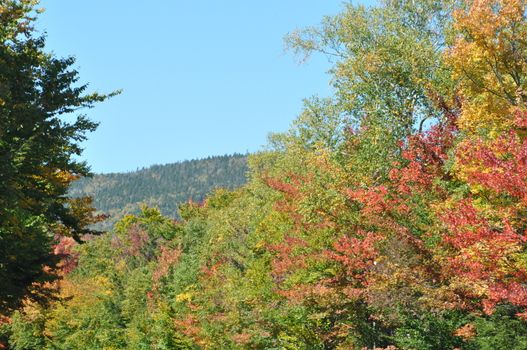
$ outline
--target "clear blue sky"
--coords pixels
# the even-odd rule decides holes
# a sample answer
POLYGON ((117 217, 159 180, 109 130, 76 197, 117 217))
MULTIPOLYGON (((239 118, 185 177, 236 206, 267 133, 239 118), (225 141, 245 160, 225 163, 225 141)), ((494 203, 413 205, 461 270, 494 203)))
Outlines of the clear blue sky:
POLYGON ((265 145, 268 132, 285 131, 301 109, 302 99, 316 94, 326 96, 331 93, 327 71, 330 65, 323 57, 315 57, 306 64, 298 65, 291 54, 283 54, 283 36, 294 29, 317 24, 324 15, 337 14, 342 7, 341 0, 277 0, 263 1, 229 0, 188 1, 174 0, 41 0, 41 6, 47 10, 39 19, 38 29, 48 33, 47 48, 60 56, 75 55, 82 82, 89 82, 92 89, 101 92, 123 89, 123 94, 86 112, 91 118, 102 123, 86 142, 84 156, 95 172, 129 171, 139 167, 236 152, 256 151, 265 145))

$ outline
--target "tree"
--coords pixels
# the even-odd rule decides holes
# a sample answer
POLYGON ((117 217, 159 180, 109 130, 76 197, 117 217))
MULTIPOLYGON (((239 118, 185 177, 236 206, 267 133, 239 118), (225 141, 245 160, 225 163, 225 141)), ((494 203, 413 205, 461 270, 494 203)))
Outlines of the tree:
POLYGON ((525 127, 525 105, 527 98, 525 94, 527 69, 524 63, 527 52, 527 45, 524 39, 527 32, 527 24, 525 14, 526 2, 522 0, 479 0, 477 1, 467 1, 466 9, 460 9, 454 12, 454 24, 457 34, 454 44, 449 53, 448 58, 455 75, 460 81, 460 92, 465 98, 464 104, 459 123, 461 128, 469 134, 477 134, 488 137, 497 137, 500 133, 514 127, 525 127))
MULTIPOLYGON (((264 349, 450 349, 525 348, 527 341, 527 237, 527 141, 523 92, 525 54, 523 50, 526 1, 511 0, 438 1, 434 0, 386 0, 377 8, 347 7, 343 14, 326 20, 322 30, 311 29, 292 39, 299 48, 337 54, 335 99, 311 99, 288 133, 272 136, 270 150, 249 157, 250 182, 236 191, 218 190, 203 201, 179 206, 181 221, 166 219, 156 210, 146 209, 139 217, 129 216, 117 223, 112 233, 92 240, 78 248, 78 266, 62 280, 61 301, 42 307, 34 302, 17 312, 7 330, 11 347, 16 349, 51 348, 95 348, 264 349)), ((66 241, 59 249, 70 249, 66 241)))
POLYGON ((422 130, 442 117, 442 111, 438 109, 435 99, 438 94, 449 99, 452 89, 451 69, 445 62, 444 51, 454 0, 443 1, 431 0, 414 1, 402 0, 385 0, 377 7, 367 7, 348 4, 342 13, 335 16, 325 17, 320 26, 294 31, 286 37, 286 46, 306 60, 312 53, 322 53, 335 63, 331 71, 336 103, 355 128, 360 130, 360 137, 355 138, 357 144, 351 157, 355 158, 352 165, 357 176, 364 175, 364 181, 386 178, 392 161, 397 159, 397 142, 416 130, 422 130))
POLYGON ((111 95, 86 94, 87 85, 79 83, 78 72, 72 68, 75 61, 74 57, 60 58, 45 52, 45 38, 36 34, 33 25, 37 12, 35 8, 37 1, 29 0, 11 0, 0 3, 0 216, 0 314, 4 314, 17 307, 23 298, 38 299, 46 295, 45 282, 52 279, 58 258, 52 251, 56 234, 69 235, 79 241, 84 234, 91 233, 86 227, 93 219, 88 200, 71 201, 67 196, 68 185, 79 176, 89 175, 89 168, 86 163, 74 158, 82 153, 80 144, 86 137, 86 133, 95 130, 97 124, 83 115, 78 116, 74 122, 67 122, 63 117, 84 108, 89 108, 111 95))

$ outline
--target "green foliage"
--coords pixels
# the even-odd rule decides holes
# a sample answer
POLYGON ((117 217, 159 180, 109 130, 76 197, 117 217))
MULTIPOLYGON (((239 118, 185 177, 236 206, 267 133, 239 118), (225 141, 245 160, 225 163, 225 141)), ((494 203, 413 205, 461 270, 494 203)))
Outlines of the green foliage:
POLYGON ((163 258, 163 249, 168 241, 163 237, 171 237, 176 230, 173 221, 160 215, 159 211, 145 208, 140 216, 124 218, 116 227, 113 234, 95 238, 78 247, 80 255, 77 269, 61 282, 59 301, 55 302, 47 309, 43 309, 34 304, 27 305, 13 317, 10 333, 10 344, 16 349, 75 349, 79 348, 92 349, 151 349, 154 343, 157 349, 171 349, 176 337, 167 328, 166 310, 154 308, 149 303, 155 289, 152 283, 157 277, 155 260, 163 258))
POLYGON ((9 345, 15 350, 27 350, 34 349, 32 350, 44 349, 45 342, 42 336, 41 337, 44 326, 45 318, 43 310, 37 308, 34 312, 23 314, 19 312, 16 312, 13 317, 13 325, 10 329, 10 336, 13 340, 9 345))
MULTIPOLYGON (((294 31, 286 37, 286 46, 305 60, 314 53, 322 53, 336 63, 332 71, 336 104, 354 126, 361 129, 360 136, 353 140, 354 148, 347 151, 354 159, 353 170, 357 177, 364 174, 364 180, 386 176, 392 161, 397 159, 397 141, 411 134, 414 129, 420 130, 443 117, 437 107, 436 100, 439 95, 449 100, 453 84, 450 69, 445 63, 443 52, 446 34, 454 1, 433 1, 383 1, 380 7, 370 7, 347 5, 341 14, 325 18, 320 26, 294 31)), ((316 132, 324 130, 319 127, 316 132)))
POLYGON ((462 313, 452 312, 441 314, 428 314, 416 316, 414 315, 405 319, 404 324, 398 327, 393 338, 393 343, 402 349, 421 349, 425 350, 446 349, 453 349, 457 347, 463 347, 463 338, 453 336, 456 331, 466 323, 466 316, 462 313))
POLYGON ((51 251, 55 233, 66 234, 78 239, 84 234, 91 232, 84 225, 91 212, 82 210, 76 213, 67 197, 68 186, 75 177, 89 175, 89 169, 85 163, 76 160, 81 153, 80 143, 86 138, 86 133, 94 130, 97 125, 82 115, 72 122, 66 122, 63 116, 83 108, 89 108, 109 96, 86 93, 87 85, 80 85, 77 71, 72 68, 75 61, 73 57, 59 58, 45 52, 45 38, 36 34, 33 29, 35 1, 22 0, 18 1, 3 1, 0 6, 0 220, 0 314, 6 314, 18 306, 23 298, 39 300, 48 296, 44 283, 52 279, 56 260, 51 251), (44 266, 48 267, 48 273, 43 271, 44 266))
MULTIPOLYGON (((201 200, 169 204, 179 209, 178 221, 165 216, 160 210, 142 206, 139 214, 123 216, 107 234, 90 239, 70 252, 78 265, 57 284, 60 294, 45 307, 28 300, 0 332, 13 349, 364 349, 467 349, 523 349, 527 347, 527 270, 525 254, 527 148, 524 105, 513 107, 516 120, 495 128, 494 133, 507 126, 507 132, 483 138, 470 133, 457 117, 475 107, 512 114, 508 106, 477 104, 480 95, 461 88, 452 67, 465 68, 465 62, 447 46, 454 45, 460 50, 476 50, 468 33, 486 28, 483 42, 498 42, 492 38, 519 40, 494 29, 524 23, 526 3, 518 0, 469 2, 424 0, 410 1, 384 1, 376 8, 347 5, 342 14, 325 19, 321 27, 293 34, 288 38, 293 49, 310 53, 317 51, 337 57, 334 73, 335 97, 328 99, 313 98, 305 102, 305 109, 287 133, 271 135, 268 150, 249 156, 249 182, 236 189, 216 189, 201 200), (504 10, 507 20, 479 24, 481 19, 504 10), (457 32, 451 22, 457 18, 465 30, 457 32), (453 43, 447 37, 452 33, 460 39, 453 43)), ((130 174, 101 176, 95 179, 110 198, 120 191, 132 195, 133 202, 149 193, 168 193, 168 174, 176 169, 194 169, 198 175, 236 163, 231 175, 246 166, 242 155, 154 168, 130 174)), ((28 219, 25 226, 37 229, 47 222, 28 219)), ((475 69, 491 82, 500 74, 475 69)), ((225 187, 230 187, 236 177, 227 177, 225 187)), ((472 52, 472 64, 482 64, 472 52)), ((508 55, 496 57, 508 63, 508 55)), ((469 113, 468 122, 479 114, 469 113)))
POLYGON ((512 349, 517 350, 527 348, 527 324, 522 320, 518 320, 515 316, 517 309, 511 306, 504 305, 496 310, 492 316, 478 318, 475 322, 477 335, 470 343, 474 348, 484 350, 494 349, 499 350, 512 349))

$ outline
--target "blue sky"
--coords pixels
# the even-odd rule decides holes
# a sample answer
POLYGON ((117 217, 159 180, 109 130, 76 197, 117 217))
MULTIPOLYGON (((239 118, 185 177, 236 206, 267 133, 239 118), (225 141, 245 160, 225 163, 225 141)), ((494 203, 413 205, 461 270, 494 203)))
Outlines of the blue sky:
POLYGON ((317 24, 324 15, 337 14, 342 7, 341 0, 281 0, 261 1, 225 0, 191 1, 169 0, 42 0, 40 5, 47 10, 40 17, 37 28, 48 33, 47 48, 60 56, 75 55, 82 82, 89 82, 91 89, 104 93, 123 88, 124 93, 86 112, 93 119, 102 123, 85 144, 84 157, 96 172, 130 171, 146 166, 236 152, 256 151, 265 145, 268 132, 285 131, 301 110, 302 99, 317 94, 323 96, 331 94, 327 72, 330 66, 324 57, 314 57, 307 64, 299 65, 291 54, 284 54, 283 36, 294 29, 317 24))

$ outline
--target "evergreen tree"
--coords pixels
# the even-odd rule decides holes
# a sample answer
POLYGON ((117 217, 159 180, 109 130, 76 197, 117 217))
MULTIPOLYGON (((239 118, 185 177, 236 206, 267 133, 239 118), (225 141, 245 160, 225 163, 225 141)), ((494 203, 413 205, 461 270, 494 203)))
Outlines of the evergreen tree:
POLYGON ((28 0, 0 1, 0 262, 0 315, 19 305, 23 298, 39 299, 44 292, 43 283, 53 277, 53 269, 57 260, 52 251, 55 234, 70 235, 77 239, 87 232, 85 224, 90 222, 89 200, 83 199, 70 201, 67 196, 68 185, 78 176, 90 174, 88 166, 73 157, 81 154, 80 142, 84 141, 86 133, 94 130, 98 125, 81 115, 73 122, 64 121, 63 116, 85 107, 91 107, 97 102, 105 100, 108 96, 96 94, 86 94, 87 85, 79 84, 78 72, 71 67, 75 61, 73 57, 61 58, 55 57, 44 50, 45 38, 36 34, 33 28, 36 1, 28 0))

